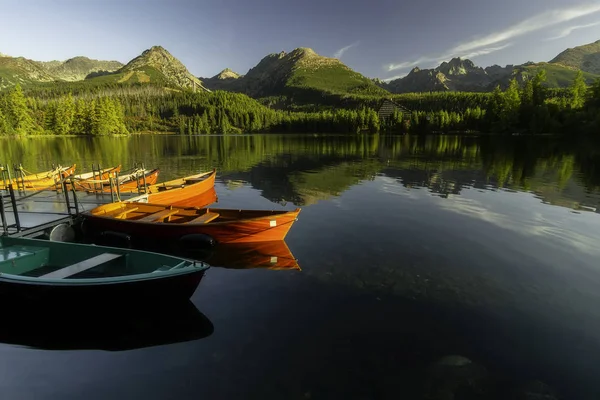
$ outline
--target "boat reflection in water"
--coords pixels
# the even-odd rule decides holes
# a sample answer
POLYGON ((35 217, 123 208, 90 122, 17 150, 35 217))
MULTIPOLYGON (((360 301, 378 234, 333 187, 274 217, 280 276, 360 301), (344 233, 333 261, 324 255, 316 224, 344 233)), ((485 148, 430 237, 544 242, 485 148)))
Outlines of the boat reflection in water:
POLYGON ((285 241, 281 240, 275 241, 224 244, 218 244, 213 248, 208 251, 204 250, 197 251, 181 250, 177 255, 184 257, 188 257, 209 263, 213 267, 221 267, 233 269, 243 269, 262 268, 274 270, 301 270, 297 260, 293 255, 285 241))
MULTIPOLYGON (((45 308, 23 310, 19 308, 13 308, 4 313, 0 326, 0 344, 4 343, 46 350, 94 350, 117 351, 129 350, 197 340, 210 336, 214 330, 212 322, 203 314, 196 307, 191 301, 183 301, 172 304, 133 310, 125 307, 117 310, 110 308, 69 313, 58 312, 45 308)), ((72 310, 78 310, 77 306, 72 310)))

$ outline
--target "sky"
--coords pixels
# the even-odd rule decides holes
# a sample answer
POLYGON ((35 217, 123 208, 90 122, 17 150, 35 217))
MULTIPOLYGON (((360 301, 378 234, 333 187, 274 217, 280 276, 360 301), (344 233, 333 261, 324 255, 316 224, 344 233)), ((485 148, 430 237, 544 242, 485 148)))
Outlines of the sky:
POLYGON ((304 0, 300 1, 278 0, 94 0, 0 0, 0 53, 41 61, 62 60, 81 55, 96 59, 127 62, 154 45, 163 46, 196 76, 209 77, 228 67, 242 75, 268 54, 291 51, 298 47, 310 47, 321 55, 338 58, 351 68, 371 78, 390 79, 406 75, 413 67, 432 68, 453 57, 471 58, 479 66, 519 64, 529 61, 548 61, 565 49, 600 40, 600 1, 560 0, 443 0, 404 1, 400 0, 304 0))

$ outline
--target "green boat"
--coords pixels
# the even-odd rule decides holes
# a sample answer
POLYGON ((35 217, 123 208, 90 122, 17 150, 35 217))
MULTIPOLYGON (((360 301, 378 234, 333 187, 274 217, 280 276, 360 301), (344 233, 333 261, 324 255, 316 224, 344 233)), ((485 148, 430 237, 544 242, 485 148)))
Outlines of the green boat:
POLYGON ((86 305, 115 303, 123 306, 132 304, 189 299, 195 291, 209 266, 205 263, 151 252, 92 245, 23 238, 15 238, 3 236, 0 240, 0 299, 12 304, 23 304, 30 303, 42 305, 59 303, 82 304, 86 305))

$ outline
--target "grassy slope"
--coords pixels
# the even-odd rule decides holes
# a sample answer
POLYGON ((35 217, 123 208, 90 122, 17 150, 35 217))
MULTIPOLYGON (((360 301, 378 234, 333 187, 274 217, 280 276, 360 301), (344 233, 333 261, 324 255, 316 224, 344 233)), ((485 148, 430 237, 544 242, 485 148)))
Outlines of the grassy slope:
MULTIPOLYGON (((573 68, 570 68, 560 65, 548 63, 539 63, 533 65, 523 66, 521 70, 526 73, 528 77, 532 77, 536 75, 540 69, 545 69, 547 74, 547 86, 552 87, 568 87, 572 84, 578 70, 573 68)), ((592 73, 583 72, 584 78, 589 85, 596 79, 600 77, 600 75, 590 74, 592 73)))
POLYGON ((40 66, 36 63, 30 60, 20 58, 0 57, 0 89, 20 83, 21 85, 25 85, 41 81, 51 81, 52 77, 40 66))
POLYGON ((383 95, 388 94, 388 92, 374 84, 371 80, 358 73, 348 69, 341 65, 327 65, 316 69, 296 68, 286 83, 286 87, 291 88, 297 87, 317 90, 332 93, 345 94, 343 93, 358 94, 368 94, 383 95))
POLYGON ((565 50, 552 60, 551 63, 558 63, 564 65, 578 68, 593 73, 600 74, 600 40, 590 44, 565 50))

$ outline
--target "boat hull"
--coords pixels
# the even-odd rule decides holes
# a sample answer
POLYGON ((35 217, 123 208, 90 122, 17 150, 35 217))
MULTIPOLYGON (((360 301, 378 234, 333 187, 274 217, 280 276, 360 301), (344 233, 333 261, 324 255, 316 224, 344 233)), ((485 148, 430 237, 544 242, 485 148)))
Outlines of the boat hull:
POLYGON ((181 274, 166 276, 162 276, 150 279, 137 279, 133 275, 131 280, 116 282, 88 283, 79 283, 77 279, 70 279, 59 282, 24 282, 16 280, 8 279, 0 275, 0 299, 7 304, 16 304, 28 306, 43 305, 71 305, 82 304, 86 306, 95 306, 145 304, 161 304, 189 300, 197 288, 205 273, 205 269, 200 269, 181 274))
POLYGON ((59 171, 50 171, 26 176, 22 178, 14 179, 10 182, 16 187, 20 182, 26 190, 45 190, 54 188, 60 180, 72 175, 75 170, 76 166, 75 164, 67 168, 63 168, 59 171))
MULTIPOLYGON (((145 183, 147 186, 156 184, 158 180, 158 176, 160 171, 158 169, 154 169, 146 174, 145 179, 142 177, 138 179, 130 179, 120 183, 119 186, 119 192, 127 194, 132 193, 138 193, 145 183)), ((84 190, 90 191, 96 193, 111 193, 111 189, 110 185, 106 183, 100 188, 93 188, 94 184, 92 183, 92 188, 84 190)))
MULTIPOLYGON (((177 243, 192 235, 206 235, 218 243, 243 243, 267 241, 280 241, 284 239, 293 224, 297 219, 300 209, 288 212, 271 214, 267 211, 245 211, 249 213, 255 213, 256 217, 217 223, 197 224, 181 224, 147 223, 134 220, 117 219, 94 215, 90 213, 84 213, 83 229, 86 236, 94 240, 107 232, 113 232, 130 237, 131 244, 136 248, 146 248, 152 246, 177 243)), ((220 213, 225 213, 233 210, 227 210, 215 208, 210 208, 211 212, 220 213)))
MULTIPOLYGON (((109 178, 114 176, 121 171, 121 166, 120 166, 105 169, 101 171, 99 176, 93 177, 87 177, 84 175, 89 175, 90 173, 74 176, 74 184, 75 190, 82 191, 92 191, 97 188, 101 187, 103 185, 102 180, 108 180, 109 178)), ((71 188, 70 183, 67 187, 70 191, 71 188)))
POLYGON ((215 202, 217 199, 216 191, 214 190, 214 186, 216 174, 216 170, 212 170, 214 171, 204 180, 195 184, 183 185, 183 187, 170 189, 161 189, 161 187, 166 187, 160 184, 152 186, 148 198, 148 203, 169 205, 181 207, 204 207, 215 202))

